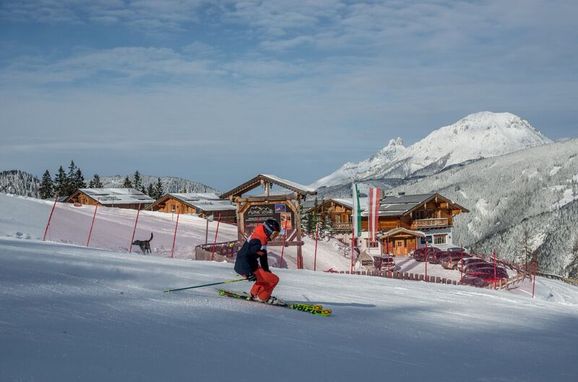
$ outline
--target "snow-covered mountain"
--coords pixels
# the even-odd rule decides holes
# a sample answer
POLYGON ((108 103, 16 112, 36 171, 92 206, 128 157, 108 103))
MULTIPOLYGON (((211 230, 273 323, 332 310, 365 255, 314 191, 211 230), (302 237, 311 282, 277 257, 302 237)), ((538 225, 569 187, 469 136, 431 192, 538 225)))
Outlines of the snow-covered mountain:
POLYGON ((368 159, 358 163, 347 163, 333 173, 314 182, 311 186, 315 188, 335 186, 356 181, 375 179, 403 179, 416 176, 425 176, 437 173, 454 165, 502 155, 528 148, 553 142, 543 135, 526 121, 511 113, 481 112, 469 115, 453 124, 439 128, 420 141, 408 147, 404 146, 401 138, 391 140, 384 148, 368 159))
POLYGON ((407 182, 402 186, 386 191, 393 194, 400 192, 415 194, 438 192, 467 208, 470 212, 457 216, 454 225, 454 243, 486 253, 496 252, 499 257, 517 262, 523 262, 528 254, 538 256, 541 271, 560 275, 578 277, 578 185, 578 138, 567 141, 540 146, 446 170, 441 173, 407 182))

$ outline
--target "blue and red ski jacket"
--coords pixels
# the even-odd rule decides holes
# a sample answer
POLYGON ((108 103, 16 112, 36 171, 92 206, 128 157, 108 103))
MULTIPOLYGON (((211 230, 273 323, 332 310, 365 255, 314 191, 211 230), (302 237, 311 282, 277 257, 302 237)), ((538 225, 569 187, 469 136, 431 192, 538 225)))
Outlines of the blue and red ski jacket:
POLYGON ((265 271, 270 272, 268 263, 267 250, 268 237, 265 231, 263 224, 259 224, 255 229, 249 238, 245 242, 236 255, 236 259, 234 268, 237 273, 244 276, 248 276, 256 271, 260 265, 265 271))

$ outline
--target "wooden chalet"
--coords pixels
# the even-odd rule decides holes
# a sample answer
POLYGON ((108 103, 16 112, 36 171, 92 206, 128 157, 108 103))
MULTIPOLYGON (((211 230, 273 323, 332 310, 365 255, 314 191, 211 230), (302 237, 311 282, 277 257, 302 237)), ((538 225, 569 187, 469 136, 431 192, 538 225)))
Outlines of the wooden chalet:
POLYGON ((283 231, 276 241, 270 242, 268 246, 297 246, 297 268, 302 269, 303 263, 301 247, 303 243, 301 239, 301 202, 309 195, 316 195, 316 190, 297 183, 271 175, 260 174, 250 180, 231 190, 222 194, 220 198, 227 199, 236 204, 237 212, 238 234, 239 240, 243 240, 250 235, 254 227, 268 219, 273 218, 280 222, 283 231), (261 187, 262 192, 257 191, 261 187))
POLYGON ((352 215, 353 203, 351 198, 347 199, 332 198, 322 200, 305 212, 307 214, 316 214, 318 217, 318 221, 326 221, 329 219, 333 233, 351 233, 352 229, 352 215))
POLYGON ((70 203, 77 203, 85 205, 97 205, 101 206, 122 208, 129 209, 145 209, 156 201, 144 193, 132 188, 81 188, 74 192, 71 196, 67 197, 64 201, 70 203))
POLYGON ((149 208, 152 210, 170 213, 187 214, 193 214, 203 218, 213 217, 213 219, 232 224, 236 223, 236 207, 228 200, 221 199, 219 196, 213 193, 167 193, 160 198, 149 208))
MULTIPOLYGON (((397 255, 407 255, 413 250, 428 243, 437 246, 446 246, 452 244, 452 230, 454 217, 461 213, 470 212, 465 208, 437 193, 430 194, 386 196, 381 198, 378 223, 378 238, 382 253, 397 255)), ((316 214, 322 219, 328 218, 332 223, 334 232, 351 233, 352 199, 327 199, 307 212, 316 214)), ((362 231, 368 231, 368 214, 366 210, 362 212, 362 231)), ((360 207, 367 209, 367 198, 360 198, 360 207)), ((371 246, 370 242, 365 245, 371 246)))

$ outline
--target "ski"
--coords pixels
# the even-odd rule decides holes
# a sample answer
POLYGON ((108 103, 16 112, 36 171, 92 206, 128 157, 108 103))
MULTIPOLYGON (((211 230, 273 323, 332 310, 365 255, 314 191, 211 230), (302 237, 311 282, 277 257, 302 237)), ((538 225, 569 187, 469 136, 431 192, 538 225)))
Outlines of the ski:
MULTIPOLYGON (((324 308, 321 304, 312 304, 300 302, 285 302, 282 304, 268 304, 267 305, 280 307, 287 308, 325 317, 332 315, 332 310, 328 308, 324 308)), ((264 304, 266 304, 262 302, 251 299, 250 295, 244 292, 235 292, 222 289, 218 289, 218 294, 222 296, 253 302, 264 304)))

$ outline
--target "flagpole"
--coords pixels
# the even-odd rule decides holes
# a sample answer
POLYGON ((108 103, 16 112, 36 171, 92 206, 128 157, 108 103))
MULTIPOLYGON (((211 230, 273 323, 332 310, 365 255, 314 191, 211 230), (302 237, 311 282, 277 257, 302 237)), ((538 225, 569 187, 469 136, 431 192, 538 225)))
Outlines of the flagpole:
POLYGON ((350 269, 350 273, 353 273, 353 269, 354 263, 353 259, 354 255, 354 248, 355 236, 353 232, 352 231, 351 246, 351 254, 350 269))
POLYGON ((359 194, 356 183, 352 183, 353 212, 352 217, 352 232, 351 255, 351 259, 350 272, 353 273, 354 261, 354 248, 356 243, 356 239, 360 236, 361 230, 361 217, 359 205, 359 194))

